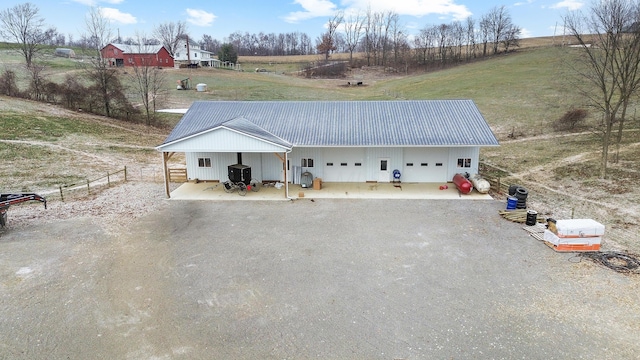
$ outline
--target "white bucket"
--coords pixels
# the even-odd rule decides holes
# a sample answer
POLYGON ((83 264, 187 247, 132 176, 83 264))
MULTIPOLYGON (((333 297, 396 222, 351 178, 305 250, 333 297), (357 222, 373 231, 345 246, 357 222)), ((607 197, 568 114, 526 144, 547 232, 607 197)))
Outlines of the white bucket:
POLYGON ((198 92, 202 92, 207 91, 207 84, 201 83, 200 83, 196 85, 196 88, 198 92))

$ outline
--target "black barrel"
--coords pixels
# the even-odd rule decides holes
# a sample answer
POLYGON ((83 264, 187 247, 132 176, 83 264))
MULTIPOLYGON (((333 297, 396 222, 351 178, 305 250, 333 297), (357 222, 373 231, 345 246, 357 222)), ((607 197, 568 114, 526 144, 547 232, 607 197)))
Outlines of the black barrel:
POLYGON ((527 212, 526 219, 526 223, 524 223, 528 226, 532 226, 536 224, 537 222, 537 212, 533 210, 528 210, 527 212))

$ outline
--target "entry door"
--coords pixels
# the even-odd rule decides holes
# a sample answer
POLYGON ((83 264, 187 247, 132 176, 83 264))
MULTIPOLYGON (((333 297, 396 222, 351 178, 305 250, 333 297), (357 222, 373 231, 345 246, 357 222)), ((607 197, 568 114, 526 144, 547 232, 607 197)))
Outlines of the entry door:
POLYGON ((390 159, 388 158, 380 158, 379 160, 378 175, 378 182, 389 182, 390 180, 390 163, 389 165, 390 159))

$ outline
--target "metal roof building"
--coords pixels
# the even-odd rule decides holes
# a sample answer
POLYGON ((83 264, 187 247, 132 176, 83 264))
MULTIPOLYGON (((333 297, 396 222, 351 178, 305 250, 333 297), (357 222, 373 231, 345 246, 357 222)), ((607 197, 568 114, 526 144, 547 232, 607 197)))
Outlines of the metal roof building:
POLYGON ((399 101, 195 101, 163 143, 156 148, 165 154, 184 152, 187 158, 187 171, 191 179, 226 181, 226 166, 236 163, 251 165, 258 180, 296 182, 300 172, 311 172, 325 181, 344 182, 362 182, 391 181, 394 169, 402 174, 402 181, 421 182, 448 182, 456 172, 477 172, 480 147, 498 146, 498 141, 475 104, 470 100, 409 100, 399 101))

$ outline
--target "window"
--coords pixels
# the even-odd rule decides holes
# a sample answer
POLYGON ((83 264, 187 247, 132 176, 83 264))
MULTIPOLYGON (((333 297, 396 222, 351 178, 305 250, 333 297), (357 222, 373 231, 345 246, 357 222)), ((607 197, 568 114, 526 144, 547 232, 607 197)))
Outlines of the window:
POLYGON ((424 167, 428 166, 428 163, 421 163, 420 167, 421 166, 424 167))
POLYGON ((436 167, 440 167, 443 166, 443 163, 436 163, 435 165, 436 167))
POLYGON ((211 167, 211 159, 209 158, 198 158, 198 167, 211 167))
POLYGON ((386 160, 381 160, 380 163, 380 171, 386 171, 388 170, 387 165, 388 167, 388 161, 386 160))
POLYGON ((406 163, 407 168, 408 167, 411 167, 415 164, 411 163, 406 163))
POLYGON ((327 163, 326 162, 326 166, 331 166, 335 165, 331 162, 327 163))
POLYGON ((301 161, 301 166, 304 167, 314 167, 314 160, 311 158, 302 158, 301 161))
POLYGON ((353 165, 357 167, 362 166, 362 163, 358 162, 357 162, 353 165))
POLYGON ((180 57, 180 53, 178 52, 176 52, 175 55, 176 58, 180 57))
POLYGON ((347 166, 347 164, 348 163, 345 162, 341 163, 341 166, 347 166))
POLYGON ((471 159, 469 158, 458 158, 457 163, 457 167, 460 168, 470 168, 471 166, 471 159))

